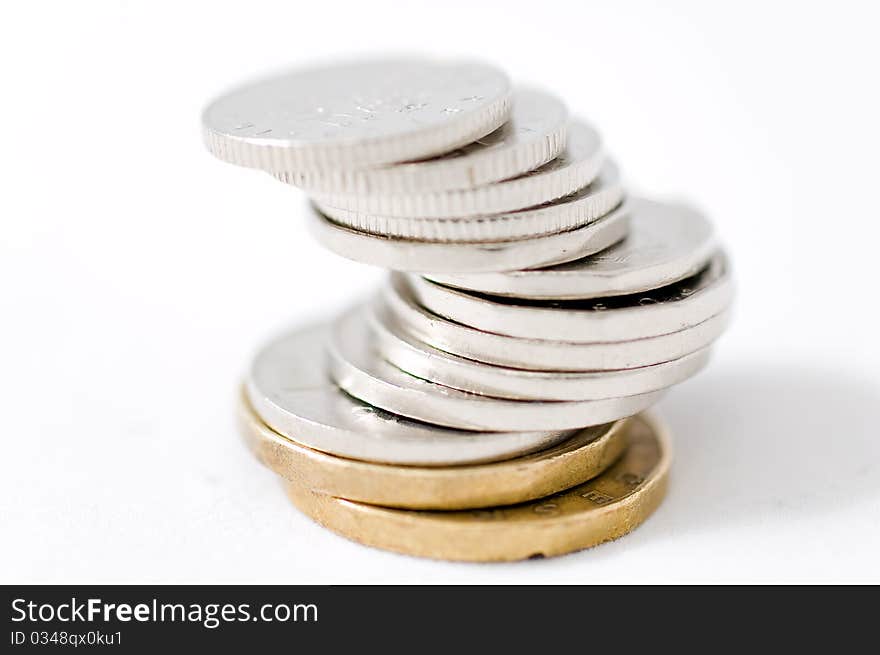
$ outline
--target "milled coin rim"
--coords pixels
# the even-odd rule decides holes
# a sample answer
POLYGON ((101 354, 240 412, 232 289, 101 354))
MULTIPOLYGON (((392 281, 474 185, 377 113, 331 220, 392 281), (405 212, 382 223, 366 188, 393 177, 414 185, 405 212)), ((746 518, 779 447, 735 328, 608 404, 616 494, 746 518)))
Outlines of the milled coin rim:
POLYGON ((307 225, 313 235, 324 247, 347 259, 392 270, 427 273, 471 272, 475 273, 506 271, 553 265, 581 258, 601 251, 625 237, 629 224, 629 210, 625 202, 611 212, 594 221, 571 230, 522 239, 487 242, 432 242, 393 238, 366 233, 337 224, 322 215, 312 206, 307 213, 307 225))
POLYGON ((621 455, 625 446, 624 420, 583 430, 563 442, 532 454, 485 464, 442 467, 405 466, 359 461, 340 457, 314 450, 273 430, 260 419, 242 392, 238 405, 238 421, 245 443, 261 463, 283 478, 308 488, 314 492, 369 504, 409 509, 457 510, 519 503, 549 495, 582 483, 601 473, 621 455))
POLYGON ((534 208, 485 216, 461 218, 452 217, 434 218, 399 217, 336 212, 330 219, 335 223, 366 234, 423 242, 451 243, 472 242, 492 242, 530 239, 576 229, 594 222, 618 208, 624 200, 625 194, 617 166, 611 161, 606 161, 597 177, 588 185, 568 196, 534 208))
POLYGON ((362 544, 403 554, 442 560, 483 562, 520 560, 561 555, 589 548, 625 535, 647 520, 661 503, 667 490, 672 452, 668 429, 653 416, 642 414, 628 422, 641 421, 647 426, 659 452, 656 462, 641 476, 626 470, 631 445, 618 461, 594 479, 560 493, 508 508, 494 507, 456 512, 418 511, 369 505, 313 492, 294 481, 287 484, 288 497, 301 512, 319 524, 341 536, 362 544), (618 475, 620 484, 633 485, 627 494, 614 499, 596 488, 618 475), (584 509, 559 515, 559 500, 578 497, 584 502, 584 509), (531 510, 525 517, 505 518, 505 511, 521 508, 531 510))
POLYGON ((423 193, 367 194, 318 193, 313 195, 314 202, 324 214, 339 223, 347 225, 362 225, 379 222, 385 217, 420 218, 461 218, 487 216, 537 207, 572 194, 590 184, 600 173, 605 157, 600 138, 595 129, 583 121, 572 121, 568 126, 566 152, 582 148, 560 167, 554 167, 552 161, 537 169, 515 178, 475 188, 423 193))
POLYGON ((518 129, 517 109, 525 103, 538 103, 538 108, 532 108, 532 113, 540 113, 543 123, 516 141, 484 149, 477 147, 458 157, 449 157, 446 153, 434 158, 364 169, 339 169, 286 171, 275 175, 280 181, 299 187, 308 193, 359 194, 422 193, 475 188, 521 175, 541 166, 555 158, 565 149, 567 135, 568 112, 564 103, 554 95, 534 89, 520 88, 513 91, 509 120, 495 131, 518 129))

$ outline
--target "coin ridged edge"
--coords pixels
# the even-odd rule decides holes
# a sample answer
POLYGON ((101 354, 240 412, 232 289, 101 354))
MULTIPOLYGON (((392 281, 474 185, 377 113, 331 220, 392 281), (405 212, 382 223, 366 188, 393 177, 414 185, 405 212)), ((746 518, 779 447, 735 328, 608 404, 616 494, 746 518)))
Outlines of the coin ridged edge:
POLYGON ((335 223, 323 215, 313 206, 309 207, 307 222, 310 232, 324 247, 348 259, 397 271, 428 273, 468 272, 473 273, 508 271, 549 266, 577 259, 599 252, 624 238, 629 224, 629 210, 626 201, 617 208, 596 220, 571 230, 537 236, 533 238, 480 242, 432 242, 409 240, 368 233, 335 223))
POLYGON ((275 173, 290 171, 329 168, 352 168, 378 166, 439 155, 472 142, 492 132, 508 119, 511 107, 511 94, 509 90, 506 94, 487 106, 454 121, 402 135, 397 134, 354 143, 318 143, 294 147, 254 142, 220 133, 206 126, 201 129, 206 148, 216 157, 228 163, 275 173))
POLYGON ((314 194, 314 201, 324 214, 346 225, 369 222, 373 215, 412 218, 466 218, 511 212, 534 207, 565 197, 587 186, 597 177, 606 158, 594 129, 584 126, 598 142, 593 153, 581 160, 551 171, 526 175, 476 188, 424 193, 364 195, 356 194, 314 194))
MULTIPOLYGON (((562 198, 551 204, 546 204, 536 208, 501 214, 464 218, 415 218, 373 215, 355 212, 326 217, 333 223, 368 234, 429 243, 489 243, 500 241, 521 240, 563 232, 587 225, 610 213, 624 202, 624 193, 616 167, 612 167, 608 178, 597 191, 576 200, 562 198)), ((324 212, 323 207, 317 207, 318 211, 324 212)))
POLYGON ((518 176, 540 167, 557 157, 565 149, 568 123, 563 119, 556 128, 535 140, 515 146, 466 155, 467 162, 443 159, 399 163, 391 166, 360 170, 355 169, 307 170, 287 171, 273 174, 280 181, 299 187, 309 193, 342 194, 385 194, 414 192, 440 192, 463 189, 471 189, 518 176))

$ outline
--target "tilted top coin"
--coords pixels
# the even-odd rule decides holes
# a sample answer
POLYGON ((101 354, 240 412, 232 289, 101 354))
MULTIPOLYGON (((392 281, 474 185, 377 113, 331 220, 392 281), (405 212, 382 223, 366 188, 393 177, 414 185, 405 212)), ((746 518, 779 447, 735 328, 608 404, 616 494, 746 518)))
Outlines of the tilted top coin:
POLYGON ((453 150, 491 133, 508 119, 510 104, 510 86, 507 76, 496 68, 476 62, 440 62, 422 59, 401 58, 361 61, 279 75, 242 86, 214 100, 203 112, 203 132, 209 151, 227 162, 277 173, 318 168, 360 168, 431 157, 453 150))
POLYGON ((275 174, 281 180, 312 192, 368 194, 389 193, 417 193, 474 188, 500 180, 512 178, 539 167, 555 158, 565 147, 568 115, 565 105, 556 97, 538 90, 520 89, 513 94, 510 119, 499 128, 474 142, 436 158, 362 170, 335 169, 291 171, 275 174))
POLYGON ((595 255, 553 267, 491 274, 427 274, 428 279, 453 287, 495 295, 534 299, 581 299, 632 294, 662 287, 679 281, 694 274, 704 267, 717 245, 712 225, 702 214, 684 205, 663 203, 630 197, 630 231, 623 241, 595 255))
POLYGON ((572 433, 566 431, 498 432, 490 434, 455 430, 410 420, 355 400, 332 383, 327 374, 325 351, 327 326, 319 325, 294 331, 268 344, 254 359, 246 380, 245 389, 248 401, 261 420, 278 432, 314 449, 356 459, 397 464, 432 465, 468 464, 503 459, 536 451, 561 441, 572 433))
POLYGON ((356 194, 315 194, 314 200, 323 213, 337 221, 347 225, 374 220, 372 216, 419 218, 445 218, 485 216, 535 207, 569 195, 586 186, 599 174, 604 158, 598 133, 586 123, 577 120, 569 125, 566 148, 557 158, 541 167, 519 177, 472 189, 436 192, 364 195, 356 194), (362 217, 352 217, 350 213, 361 213, 362 217))

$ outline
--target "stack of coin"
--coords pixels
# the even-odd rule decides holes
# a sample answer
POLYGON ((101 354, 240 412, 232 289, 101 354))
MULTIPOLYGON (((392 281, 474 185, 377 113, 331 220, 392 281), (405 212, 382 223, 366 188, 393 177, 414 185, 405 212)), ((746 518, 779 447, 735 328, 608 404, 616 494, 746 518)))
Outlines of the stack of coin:
POLYGON ((615 164, 605 155, 599 135, 587 122, 571 118, 561 100, 543 91, 512 87, 505 73, 481 63, 389 58, 286 74, 238 88, 211 103, 202 116, 209 151, 227 162, 260 169, 310 194, 308 220, 320 243, 343 256, 392 270, 384 287, 328 325, 300 327, 263 347, 249 368, 238 412, 250 447, 267 466, 285 478, 292 503, 321 524, 362 543, 411 554, 456 560, 509 560, 566 553, 618 537, 641 523, 663 499, 670 459, 668 436, 655 420, 643 414, 669 387, 692 376, 707 363, 710 346, 725 328, 732 292, 729 264, 707 219, 689 207, 628 197, 615 164))

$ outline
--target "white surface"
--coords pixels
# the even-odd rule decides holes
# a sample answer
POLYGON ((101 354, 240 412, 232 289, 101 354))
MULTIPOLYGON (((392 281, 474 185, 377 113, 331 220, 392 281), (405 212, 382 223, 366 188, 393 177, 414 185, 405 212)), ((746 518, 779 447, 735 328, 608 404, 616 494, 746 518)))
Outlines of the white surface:
POLYGON ((563 4, 373 3, 205 3, 30 3, 0 22, 5 97, 0 109, 2 340, 3 453, 0 459, 0 582, 437 582, 880 581, 880 436, 876 416, 880 398, 876 275, 880 234, 877 200, 878 114, 876 11, 867 3, 836 2, 827 14, 798 3, 737 3, 724 10, 694 2, 655 10, 651 3, 563 4), (222 164, 205 153, 199 138, 199 110, 216 92, 252 74, 317 58, 370 52, 376 48, 489 58, 516 79, 553 89, 600 129, 633 188, 650 195, 691 198, 715 220, 734 258, 739 292, 735 322, 706 373, 675 390, 660 407, 677 434, 672 492, 657 514, 627 539, 573 556, 511 565, 457 565, 412 559, 357 546, 317 527, 289 507, 274 476, 254 462, 239 441, 231 415, 239 376, 252 349, 288 322, 329 315, 370 290, 381 274, 323 252, 306 234, 299 216, 303 196, 266 175, 222 164))

